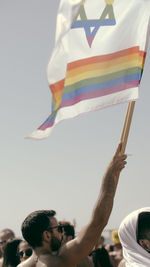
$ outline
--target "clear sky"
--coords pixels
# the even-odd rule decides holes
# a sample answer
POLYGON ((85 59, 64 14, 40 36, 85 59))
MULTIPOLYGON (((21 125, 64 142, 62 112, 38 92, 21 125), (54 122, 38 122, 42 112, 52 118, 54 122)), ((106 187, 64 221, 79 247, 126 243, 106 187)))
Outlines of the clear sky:
MULTIPOLYGON (((119 141, 126 111, 127 104, 120 105, 84 115, 74 119, 65 121, 56 126, 49 138, 41 141, 27 140, 23 138, 40 126, 50 113, 51 109, 51 97, 46 76, 46 69, 54 44, 56 16, 59 0, 0 0, 0 95, 0 120, 1 124, 0 153, 0 199, 0 218, 0 229, 8 227, 13 229, 20 236, 20 226, 25 217, 32 211, 39 209, 56 209, 58 219, 64 219, 72 221, 75 217, 78 231, 88 220, 97 197, 103 175, 119 141)), ((146 63, 140 90, 140 97, 136 104, 126 152, 133 155, 128 158, 128 165, 121 175, 113 210, 107 228, 117 228, 124 216, 135 209, 150 205, 149 193, 150 189, 150 178, 149 174, 150 158, 149 154, 150 148, 150 126, 149 119, 150 107, 149 103, 150 95, 149 89, 150 77, 150 51, 148 51, 146 63)))

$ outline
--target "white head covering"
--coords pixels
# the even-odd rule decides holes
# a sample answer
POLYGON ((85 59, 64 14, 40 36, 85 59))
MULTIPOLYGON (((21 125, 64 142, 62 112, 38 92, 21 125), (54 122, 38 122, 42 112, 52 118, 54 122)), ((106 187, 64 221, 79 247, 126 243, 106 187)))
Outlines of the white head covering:
POLYGON ((119 235, 121 243, 123 247, 123 255, 126 263, 126 267, 150 267, 150 253, 149 253, 145 250, 137 243, 136 232, 138 217, 138 215, 142 212, 150 212, 150 207, 146 207, 148 208, 143 208, 135 211, 128 215, 122 222, 119 228, 119 235))

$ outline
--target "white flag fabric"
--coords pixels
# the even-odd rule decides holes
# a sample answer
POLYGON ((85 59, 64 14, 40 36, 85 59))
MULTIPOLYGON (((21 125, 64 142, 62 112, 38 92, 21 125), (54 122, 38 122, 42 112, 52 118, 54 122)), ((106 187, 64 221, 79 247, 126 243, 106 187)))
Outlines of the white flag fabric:
POLYGON ((149 33, 148 29, 150 14, 150 0, 61 0, 57 18, 56 39, 55 46, 47 70, 48 81, 52 95, 52 109, 51 114, 43 124, 34 132, 30 136, 30 138, 41 139, 47 137, 56 124, 65 119, 72 118, 83 113, 134 100, 138 99, 138 90, 143 70, 147 46, 147 42, 149 33))

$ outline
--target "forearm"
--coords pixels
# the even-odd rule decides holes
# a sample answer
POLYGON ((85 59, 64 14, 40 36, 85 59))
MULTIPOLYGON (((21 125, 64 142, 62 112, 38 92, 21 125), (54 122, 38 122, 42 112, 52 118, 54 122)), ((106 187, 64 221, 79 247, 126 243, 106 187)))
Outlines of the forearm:
POLYGON ((103 230, 108 221, 113 205, 114 198, 121 170, 125 167, 126 163, 126 161, 125 160, 127 156, 125 154, 121 154, 121 149, 122 145, 120 143, 115 154, 107 169, 102 181, 102 183, 99 196, 95 206, 93 210, 92 217, 92 222, 95 227, 102 228, 99 230, 103 230))
POLYGON ((93 210, 92 217, 92 222, 94 226, 94 227, 101 228, 98 230, 102 231, 106 224, 107 224, 110 214, 112 210, 114 198, 116 190, 116 177, 113 175, 108 175, 106 174, 103 179, 101 188, 99 196, 97 201, 93 210))

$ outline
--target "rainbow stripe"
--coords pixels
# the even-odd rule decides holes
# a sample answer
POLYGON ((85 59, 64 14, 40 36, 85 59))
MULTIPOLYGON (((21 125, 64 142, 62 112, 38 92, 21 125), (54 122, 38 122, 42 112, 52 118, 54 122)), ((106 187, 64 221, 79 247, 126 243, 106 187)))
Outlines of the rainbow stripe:
POLYGON ((40 130, 44 130, 49 127, 53 126, 58 109, 73 105, 87 99, 90 99, 104 96, 131 88, 137 88, 140 82, 144 65, 145 58, 146 54, 144 51, 140 51, 139 46, 135 46, 121 51, 105 55, 91 57, 86 59, 82 59, 74 62, 69 63, 67 66, 66 78, 50 86, 53 96, 53 112, 43 124, 39 128, 40 130))

